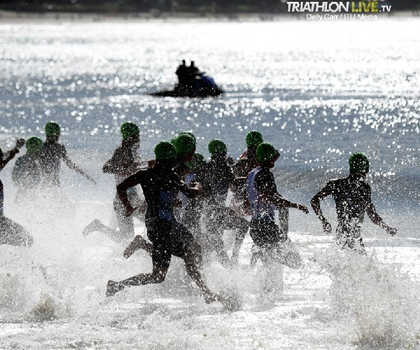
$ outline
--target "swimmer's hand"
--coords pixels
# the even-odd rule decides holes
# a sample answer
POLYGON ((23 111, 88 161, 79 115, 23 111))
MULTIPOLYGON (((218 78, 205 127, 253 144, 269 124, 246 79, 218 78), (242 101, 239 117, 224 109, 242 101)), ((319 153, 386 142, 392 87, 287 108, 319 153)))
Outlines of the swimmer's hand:
POLYGON ((18 150, 22 148, 25 144, 25 140, 23 138, 17 139, 15 148, 18 149, 18 150))
POLYGON ((330 223, 324 218, 322 221, 323 229, 325 233, 330 233, 332 232, 332 228, 330 223))
POLYGON ((399 229, 388 226, 386 226, 385 228, 386 232, 392 236, 396 235, 398 231, 398 230, 399 229))

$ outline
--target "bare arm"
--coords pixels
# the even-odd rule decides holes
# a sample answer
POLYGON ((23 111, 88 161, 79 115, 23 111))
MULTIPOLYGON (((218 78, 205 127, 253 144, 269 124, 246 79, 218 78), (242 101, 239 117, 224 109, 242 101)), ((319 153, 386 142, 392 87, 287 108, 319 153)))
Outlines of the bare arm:
MULTIPOLYGON (((106 162, 103 167, 103 172, 106 173, 119 175, 123 177, 127 177, 141 170, 142 164, 139 162, 133 161, 133 159, 128 152, 124 152, 120 147, 114 153, 111 159, 106 162)), ((143 165, 143 167, 147 167, 148 163, 143 165)))
POLYGON ((96 181, 91 177, 75 163, 65 154, 63 158, 64 161, 69 168, 75 171, 83 176, 95 184, 96 184, 96 181))
POLYGON ((371 203, 366 207, 366 212, 369 217, 373 223, 377 225, 383 229, 388 233, 391 235, 395 235, 397 233, 397 229, 389 226, 385 223, 381 217, 377 212, 375 207, 373 203, 371 203))
POLYGON ((16 142, 16 146, 11 150, 7 152, 5 157, 0 157, 0 170, 1 170, 6 166, 8 162, 14 158, 17 153, 19 153, 20 148, 22 148, 25 143, 25 140, 23 139, 18 139, 16 142))
POLYGON ((331 233, 332 229, 330 224, 324 216, 321 209, 320 201, 328 196, 332 194, 332 187, 329 183, 314 196, 311 201, 311 205, 315 213, 320 220, 322 222, 324 231, 328 233, 331 233))
POLYGON ((131 204, 128 199, 127 190, 141 183, 143 171, 139 171, 139 172, 131 176, 126 179, 120 184, 117 187, 117 194, 119 198, 124 206, 126 210, 126 216, 130 216, 134 211, 136 209, 132 207, 131 204))
POLYGON ((278 208, 294 208, 302 211, 308 214, 309 212, 308 208, 303 205, 289 201, 284 198, 278 193, 273 174, 266 172, 263 176, 256 179, 256 186, 260 193, 261 199, 276 206, 278 208))
POLYGON ((126 166, 121 166, 119 167, 112 164, 112 160, 108 160, 104 165, 102 169, 104 173, 114 174, 119 175, 124 177, 129 176, 140 170, 141 166, 141 164, 137 162, 133 162, 130 164, 126 166))
POLYGON ((264 193, 262 196, 263 199, 273 204, 278 208, 294 208, 302 211, 308 214, 309 212, 308 208, 304 205, 292 202, 282 197, 280 194, 276 193, 264 193))

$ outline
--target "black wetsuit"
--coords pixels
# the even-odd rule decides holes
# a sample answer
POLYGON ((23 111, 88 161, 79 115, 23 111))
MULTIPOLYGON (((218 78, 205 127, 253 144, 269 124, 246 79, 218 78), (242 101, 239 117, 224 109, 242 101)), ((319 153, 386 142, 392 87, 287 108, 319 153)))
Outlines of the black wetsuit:
POLYGON ((56 142, 45 142, 43 145, 40 156, 40 163, 42 171, 43 179, 43 184, 50 186, 60 186, 60 178, 61 162, 62 160, 67 161, 67 152, 65 146, 56 142))
POLYGON ((364 246, 361 235, 361 225, 364 220, 364 215, 368 206, 371 202, 371 188, 366 182, 355 179, 355 178, 348 177, 346 178, 329 181, 323 191, 331 194, 335 200, 338 223, 337 231, 337 244, 343 247, 354 249, 356 244, 358 244, 362 250, 364 246))
POLYGON ((268 246, 279 242, 283 242, 287 240, 287 232, 281 231, 279 227, 275 222, 274 212, 275 208, 272 204, 265 204, 258 198, 261 194, 268 193, 278 193, 273 174, 268 168, 260 167, 250 172, 247 182, 248 190, 248 199, 251 205, 252 213, 251 227, 250 234, 255 244, 260 247, 268 246), (252 187, 254 187, 256 193, 252 194, 252 187))
MULTIPOLYGON (((19 224, 4 216, 4 198, 3 185, 0 180, 0 245, 4 244, 18 246, 25 246, 30 247, 33 243, 33 239, 31 235, 19 224)), ((15 149, 7 153, 8 154, 4 163, 3 157, 3 153, 0 151, 0 157, 2 158, 0 161, 1 165, 0 170, 4 167, 7 162, 14 157, 14 156, 19 150, 15 149)))
POLYGON ((226 206, 226 199, 230 186, 236 187, 235 178, 231 169, 228 165, 226 158, 220 158, 216 157, 211 159, 205 167, 202 185, 204 190, 207 195, 206 220, 206 226, 211 250, 215 250, 222 262, 226 264, 226 253, 224 252, 223 233, 223 229, 237 229, 237 234, 236 239, 237 245, 234 250, 234 255, 239 254, 239 248, 248 230, 249 224, 247 220, 236 214, 234 210, 226 206))
POLYGON ((275 223, 275 214, 276 206, 263 198, 266 196, 274 195, 278 198, 282 198, 278 193, 274 177, 269 168, 263 167, 257 167, 250 172, 247 179, 247 191, 248 199, 251 208, 252 216, 250 227, 250 234, 255 244, 256 251, 253 254, 251 264, 255 263, 260 257, 266 265, 274 261, 283 264, 292 268, 299 268, 301 265, 301 257, 288 237, 288 210, 285 208, 278 208, 279 212, 280 226, 275 223))
MULTIPOLYGON (((183 258, 187 251, 200 253, 196 255, 201 257, 201 248, 194 239, 191 233, 181 224, 176 221, 173 210, 174 203, 179 192, 183 192, 190 197, 190 192, 187 186, 181 181, 179 177, 173 170, 157 165, 155 167, 144 171, 140 171, 126 179, 122 184, 129 184, 130 186, 141 185, 147 205, 146 217, 145 221, 149 240, 153 243, 152 259, 154 268, 161 270, 168 269, 172 255, 183 258)), ((135 280, 131 285, 144 284, 142 281, 135 280)))

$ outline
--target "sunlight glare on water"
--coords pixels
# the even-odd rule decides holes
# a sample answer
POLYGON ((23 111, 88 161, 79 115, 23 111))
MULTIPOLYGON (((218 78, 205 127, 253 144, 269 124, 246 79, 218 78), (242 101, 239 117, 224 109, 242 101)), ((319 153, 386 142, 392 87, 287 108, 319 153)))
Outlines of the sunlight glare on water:
MULTIPOLYGON (((10 178, 11 164, 1 172, 6 194, 6 215, 22 223, 34 234, 35 246, 29 250, 0 245, 0 349, 110 348, 175 349, 380 349, 390 346, 413 349, 418 345, 419 329, 409 325, 418 324, 419 242, 419 164, 420 58, 419 18, 374 21, 312 22, 282 19, 274 22, 205 20, 130 21, 106 20, 97 22, 65 21, 40 22, 28 20, 0 24, 0 140, 2 149, 10 147, 15 137, 43 136, 44 123, 53 119, 62 125, 62 139, 71 157, 99 181, 95 187, 67 169, 63 169, 63 190, 72 203, 68 208, 57 208, 54 203, 38 203, 28 212, 13 203, 15 190, 10 178), (227 272, 215 264, 206 268, 208 279, 213 286, 236 289, 244 301, 243 310, 230 314, 217 305, 206 306, 186 276, 181 262, 176 259, 164 284, 130 289, 108 300, 103 296, 107 279, 119 279, 152 269, 150 259, 140 251, 128 260, 121 257, 124 247, 96 234, 84 239, 81 229, 96 216, 108 224, 113 215, 114 178, 102 174, 102 166, 120 142, 119 126, 125 121, 135 121, 141 129, 141 155, 149 160, 155 143, 172 138, 178 131, 189 130, 198 136, 198 150, 207 157, 207 142, 216 137, 227 142, 229 153, 236 157, 245 149, 244 138, 248 130, 257 129, 282 152, 275 171, 280 192, 305 204, 326 180, 346 173, 349 153, 363 150, 371 159, 373 197, 386 221, 400 228, 399 238, 389 238, 371 224, 365 223, 369 251, 378 255, 371 270, 335 255, 327 263, 337 262, 335 270, 315 259, 333 239, 321 234, 321 226, 314 216, 291 213, 290 233, 305 258, 305 267, 300 271, 284 270, 285 293, 273 304, 261 297, 260 271, 248 268, 250 240, 246 239, 239 271, 227 272), (147 94, 173 87, 176 81, 174 71, 182 58, 195 61, 197 66, 210 75, 227 91, 222 97, 208 99, 156 98, 147 94), (394 326, 394 339, 385 338, 389 325, 394 326), (337 271, 347 277, 334 284, 337 271), (341 319, 336 310, 344 310, 341 319)), ((136 223, 136 232, 143 233, 144 223, 136 223)), ((335 218, 330 202, 325 212, 335 218)))

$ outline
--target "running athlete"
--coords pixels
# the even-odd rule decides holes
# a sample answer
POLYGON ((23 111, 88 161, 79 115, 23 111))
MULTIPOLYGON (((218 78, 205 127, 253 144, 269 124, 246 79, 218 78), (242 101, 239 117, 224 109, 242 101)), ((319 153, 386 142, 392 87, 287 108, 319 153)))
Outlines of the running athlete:
MULTIPOLYGON (((120 130, 122 137, 122 144, 115 150, 111 159, 107 161, 103 167, 103 172, 114 175, 117 186, 130 176, 136 173, 143 165, 138 155, 138 151, 140 142, 139 129, 134 123, 127 122, 121 125, 120 130)), ((125 216, 125 209, 116 193, 113 205, 114 211, 116 215, 118 226, 116 230, 106 226, 100 220, 96 219, 86 226, 82 233, 86 236, 95 231, 101 232, 117 242, 130 239, 134 236, 134 227, 133 216, 129 217, 125 216)), ((143 219, 141 212, 144 212, 144 205, 139 196, 135 187, 128 189, 128 196, 132 206, 142 208, 136 211, 135 215, 139 218, 143 219)), ((149 243, 142 239, 139 235, 136 242, 143 244, 142 248, 146 249, 146 251, 151 252, 149 243)))
MULTIPOLYGON (((4 216, 4 198, 3 185, 0 180, 0 244, 4 244, 18 246, 23 246, 30 247, 33 243, 33 239, 31 235, 20 225, 8 218, 4 216)), ((6 166, 9 161, 13 159, 25 143, 25 139, 18 139, 14 148, 5 154, 4 155, 0 148, 0 171, 6 166)))
POLYGON ((186 269, 189 275, 199 287, 205 298, 206 302, 221 300, 220 296, 210 291, 202 279, 199 269, 201 262, 201 248, 187 229, 176 221, 173 212, 173 206, 179 191, 183 192, 188 196, 192 197, 198 194, 200 189, 196 187, 187 187, 173 170, 177 162, 177 155, 175 147, 169 142, 161 142, 154 148, 156 163, 152 168, 140 171, 123 181, 117 188, 118 195, 126 210, 126 216, 130 215, 135 211, 128 198, 127 190, 139 184, 141 185, 147 202, 146 221, 147 235, 153 244, 152 253, 153 269, 151 273, 143 273, 119 282, 108 281, 106 295, 111 296, 127 287, 163 282, 167 273, 172 255, 182 258, 185 263, 186 269))
POLYGON ((226 206, 227 193, 230 188, 235 191, 237 186, 237 182, 230 167, 227 163, 227 148, 224 142, 215 139, 209 143, 208 148, 211 158, 205 167, 202 185, 207 198, 205 204, 205 218, 209 251, 215 251, 220 262, 227 267, 237 263, 239 254, 240 247, 249 227, 248 221, 244 218, 237 215, 235 211, 226 206), (232 229, 236 231, 236 236, 232 256, 232 262, 229 258, 224 248, 223 237, 223 230, 228 230, 232 229))
POLYGON ((41 139, 36 137, 31 137, 26 142, 26 147, 27 151, 26 154, 18 158, 17 159, 13 168, 12 175, 12 180, 18 188, 16 196, 16 203, 21 204, 28 202, 33 202, 36 198, 36 194, 39 189, 39 186, 41 182, 41 170, 39 162, 39 158, 43 143, 41 139))
POLYGON ((278 193, 274 177, 270 169, 274 167, 276 161, 279 157, 279 153, 271 144, 265 143, 261 143, 256 150, 256 155, 258 166, 249 173, 247 180, 247 192, 248 200, 252 217, 250 227, 250 234, 264 264, 268 264, 273 261, 294 268, 299 268, 301 264, 301 258, 291 242, 289 237, 287 231, 281 229, 275 222, 275 209, 288 208, 295 208, 307 214, 310 212, 306 206, 288 201, 278 193))
POLYGON ((48 122, 45 127, 46 139, 43 145, 40 156, 40 162, 43 178, 43 185, 50 187, 60 187, 60 179, 61 161, 64 161, 67 166, 71 169, 82 175, 90 181, 96 184, 95 180, 88 175, 68 157, 65 146, 59 143, 59 139, 61 131, 60 126, 56 123, 52 122, 48 122))
POLYGON ((364 220, 365 211, 373 223, 379 226, 392 236, 397 233, 397 229, 392 227, 388 226, 378 214, 374 205, 371 200, 371 189, 368 183, 366 183, 366 176, 369 171, 369 160, 363 153, 355 153, 349 159, 349 167, 350 173, 348 177, 331 181, 314 196, 311 201, 312 208, 322 223, 325 233, 331 233, 332 229, 331 225, 323 215, 319 201, 330 195, 332 196, 336 204, 336 209, 338 224, 336 231, 336 242, 339 247, 356 251, 362 254, 366 254, 365 248, 361 234, 361 226, 364 220))
MULTIPOLYGON (((190 170, 190 163, 194 156, 196 147, 196 141, 195 137, 192 133, 182 132, 170 142, 175 147, 176 153, 176 161, 173 166, 175 172, 179 177, 180 179, 184 179, 187 174, 190 170)), ((151 244, 147 242, 138 234, 125 250, 123 255, 127 258, 131 256, 137 249, 144 249, 151 254, 151 244)), ((183 216, 184 211, 182 207, 183 204, 182 199, 182 192, 179 192, 176 199, 173 204, 175 208, 175 215, 178 219, 183 216)), ((149 168, 153 168, 157 160, 147 161, 149 168)))

